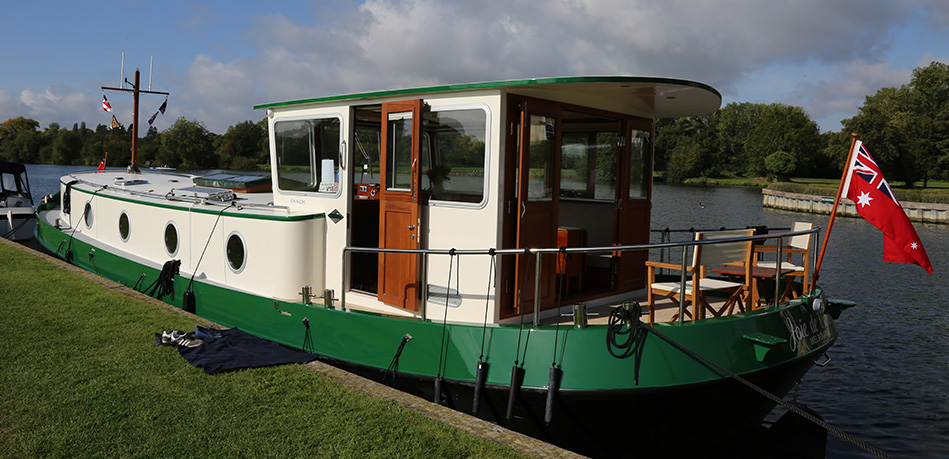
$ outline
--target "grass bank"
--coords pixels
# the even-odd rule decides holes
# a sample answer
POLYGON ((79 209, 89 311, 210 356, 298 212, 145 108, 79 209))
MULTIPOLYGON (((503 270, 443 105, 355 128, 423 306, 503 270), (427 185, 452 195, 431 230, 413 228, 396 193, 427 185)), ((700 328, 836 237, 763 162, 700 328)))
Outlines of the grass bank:
POLYGON ((0 286, 0 444, 0 457, 333 457, 518 457, 513 449, 464 432, 384 400, 351 390, 304 366, 294 365, 240 371, 210 376, 184 361, 173 348, 153 345, 156 331, 194 328, 198 320, 126 296, 0 242, 0 271, 5 274, 0 286))
MULTIPOLYGON (((684 180, 683 184, 705 186, 734 186, 768 188, 773 190, 821 196, 835 196, 840 179, 800 178, 794 178, 789 182, 770 182, 763 178, 729 177, 711 178, 699 177, 684 180)), ((936 203, 949 203, 949 181, 928 181, 927 188, 922 188, 923 182, 916 182, 913 187, 907 187, 904 182, 889 182, 899 200, 909 202, 936 203)))
MULTIPOLYGON (((906 188, 903 182, 892 182, 891 186, 899 201, 930 203, 949 203, 949 183, 930 181, 928 188, 906 188)), ((835 196, 839 185, 839 180, 833 179, 792 179, 792 182, 777 182, 768 184, 766 187, 773 190, 821 196, 835 196)))

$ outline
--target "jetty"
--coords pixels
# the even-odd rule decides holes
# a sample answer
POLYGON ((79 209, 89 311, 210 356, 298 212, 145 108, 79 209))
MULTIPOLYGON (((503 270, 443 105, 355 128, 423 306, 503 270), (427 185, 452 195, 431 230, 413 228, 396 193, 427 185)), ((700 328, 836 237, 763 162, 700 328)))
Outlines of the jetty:
MULTIPOLYGON (((834 198, 830 196, 821 196, 781 191, 764 188, 762 194, 764 207, 794 211, 824 214, 830 214, 834 203, 834 198)), ((900 203, 911 221, 949 224, 949 204, 938 203, 906 202, 901 201, 900 203)), ((855 217, 859 217, 854 202, 846 198, 842 198, 837 213, 839 215, 855 217)))

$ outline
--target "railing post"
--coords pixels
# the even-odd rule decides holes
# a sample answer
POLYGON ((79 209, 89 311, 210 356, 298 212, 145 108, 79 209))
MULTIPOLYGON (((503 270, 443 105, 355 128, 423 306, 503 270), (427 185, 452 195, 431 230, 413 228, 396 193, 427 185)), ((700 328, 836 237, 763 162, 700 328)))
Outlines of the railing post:
POLYGON ((535 285, 533 316, 534 327, 539 327, 540 323, 540 312, 541 290, 541 277, 540 277, 542 266, 542 253, 536 253, 535 285))
POLYGON ((775 285, 774 302, 774 308, 777 308, 779 303, 780 297, 780 285, 781 273, 783 269, 782 249, 783 245, 783 237, 779 237, 776 252, 777 259, 776 262, 775 285))
MULTIPOLYGON (((420 283, 419 287, 421 290, 421 303, 419 308, 419 312, 423 321, 427 319, 427 303, 428 295, 427 282, 428 252, 421 254, 420 279, 420 283)), ((446 290, 446 295, 450 295, 450 288, 446 290)))
POLYGON ((346 310, 346 291, 348 290, 346 272, 347 274, 348 262, 348 255, 349 251, 344 247, 342 254, 342 273, 341 278, 340 301, 340 310, 346 310))
MULTIPOLYGON (((678 321, 680 325, 684 323, 686 293, 686 281, 687 277, 686 273, 687 263, 687 249, 688 245, 683 245, 682 248, 681 271, 680 278, 680 291, 679 312, 678 321)), ((695 304, 693 304, 693 320, 697 320, 697 309, 695 304)), ((693 291, 693 296, 696 294, 693 291)), ((693 303, 697 303, 694 300, 693 303)))

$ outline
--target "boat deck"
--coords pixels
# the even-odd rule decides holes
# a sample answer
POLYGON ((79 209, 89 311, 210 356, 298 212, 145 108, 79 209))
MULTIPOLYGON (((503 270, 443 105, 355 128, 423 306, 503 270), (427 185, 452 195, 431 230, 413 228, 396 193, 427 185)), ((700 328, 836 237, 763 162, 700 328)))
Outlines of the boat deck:
POLYGON ((92 188, 99 194, 110 194, 121 197, 133 196, 138 200, 145 202, 178 203, 185 205, 197 203, 206 204, 232 205, 245 208, 244 212, 266 214, 290 214, 289 209, 273 205, 274 195, 270 192, 262 192, 248 193, 240 190, 211 186, 203 186, 195 181, 203 176, 178 172, 155 170, 144 170, 139 174, 131 174, 125 171, 114 169, 103 171, 87 171, 74 173, 69 176, 92 188))
MULTIPOLYGON (((639 292, 622 301, 613 301, 602 304, 598 303, 588 304, 587 311, 587 324, 592 325, 604 325, 608 323, 611 311, 625 301, 635 301, 640 304, 642 312, 642 322, 648 322, 648 304, 645 292, 639 292)), ((655 301, 655 319, 656 323, 671 321, 680 308, 671 300, 664 297, 657 297, 655 301)), ((574 302, 565 301, 561 308, 560 315, 548 317, 541 321, 541 325, 574 325, 574 320, 572 316, 574 302)), ((720 309, 724 303, 724 298, 708 298, 711 306, 716 309, 720 309)), ((687 314, 685 321, 691 320, 687 314)), ((691 312, 691 306, 687 309, 691 312)), ((739 312, 736 306, 735 312, 739 312)))

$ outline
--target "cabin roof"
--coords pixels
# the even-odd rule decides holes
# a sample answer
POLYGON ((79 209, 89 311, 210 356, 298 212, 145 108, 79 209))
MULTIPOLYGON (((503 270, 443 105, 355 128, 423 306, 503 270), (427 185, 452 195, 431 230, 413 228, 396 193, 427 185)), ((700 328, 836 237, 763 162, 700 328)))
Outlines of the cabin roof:
POLYGON ((280 108, 309 105, 322 105, 335 102, 391 98, 401 96, 421 96, 483 90, 498 90, 513 94, 534 97, 652 118, 659 118, 702 115, 712 113, 720 107, 722 99, 720 92, 705 84, 687 80, 653 77, 615 76, 579 76, 512 80, 458 84, 366 92, 270 103, 258 105, 254 109, 280 108))

